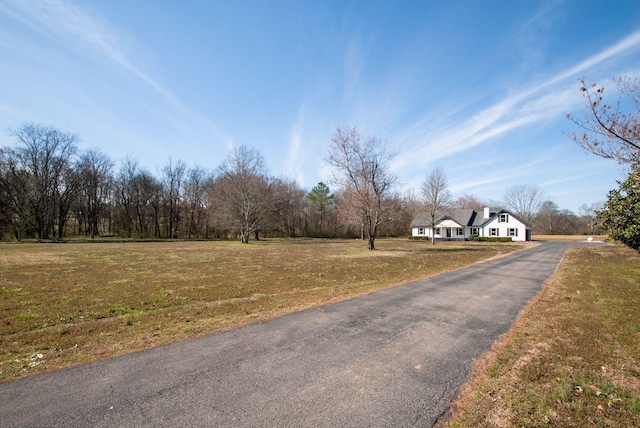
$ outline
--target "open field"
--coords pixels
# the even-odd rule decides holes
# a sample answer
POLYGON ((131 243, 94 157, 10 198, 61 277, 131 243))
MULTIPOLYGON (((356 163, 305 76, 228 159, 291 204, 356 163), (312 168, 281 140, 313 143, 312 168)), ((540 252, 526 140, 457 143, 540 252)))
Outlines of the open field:
POLYGON ((612 427, 640 427, 640 254, 621 246, 599 246, 570 250, 555 276, 549 281, 540 297, 528 309, 494 351, 479 361, 473 378, 457 402, 457 411, 446 427, 509 427, 516 426, 539 427, 582 427, 589 426, 612 427))
POLYGON ((367 251, 365 242, 354 240, 266 240, 244 245, 234 242, 69 243, 65 244, 0 244, 0 381, 131 352, 336 301, 433 275, 523 248, 531 244, 445 242, 432 246, 428 242, 403 239, 376 240, 378 251, 367 251))

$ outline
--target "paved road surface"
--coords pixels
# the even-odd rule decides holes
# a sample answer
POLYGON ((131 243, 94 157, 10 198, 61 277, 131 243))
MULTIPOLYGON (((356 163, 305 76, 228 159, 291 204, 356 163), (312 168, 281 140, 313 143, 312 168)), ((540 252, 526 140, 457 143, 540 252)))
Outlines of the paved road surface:
POLYGON ((473 359, 490 349, 492 342, 507 331, 526 305, 539 293, 545 280, 553 274, 569 244, 548 242, 539 246, 492 261, 355 299, 204 337, 83 366, 43 374, 0 385, 0 426, 94 427, 143 426, 184 427, 188 426, 299 427, 323 426, 340 427, 431 427, 443 413, 471 372, 473 359))

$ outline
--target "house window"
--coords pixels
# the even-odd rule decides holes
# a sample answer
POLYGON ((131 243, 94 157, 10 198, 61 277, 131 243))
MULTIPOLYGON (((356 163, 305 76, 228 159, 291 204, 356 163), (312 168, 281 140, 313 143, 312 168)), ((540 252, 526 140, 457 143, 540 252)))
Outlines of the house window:
POLYGON ((489 236, 499 236, 499 229, 497 228, 490 228, 489 231, 489 236))
POLYGON ((471 235, 479 235, 479 228, 471 228, 471 235))
POLYGON ((441 235, 441 228, 439 227, 437 228, 435 228, 435 234, 437 235, 441 235))
POLYGON ((425 229, 424 227, 420 227, 418 230, 418 235, 424 235, 425 233, 425 229))
POLYGON ((457 235, 459 236, 463 236, 464 234, 464 229, 462 228, 457 228, 457 235))
POLYGON ((514 237, 517 237, 518 235, 518 229, 516 228, 510 228, 507 230, 508 236, 514 237))
POLYGON ((509 217, 509 215, 507 214, 501 214, 500 213, 498 222, 501 223, 508 223, 509 217))

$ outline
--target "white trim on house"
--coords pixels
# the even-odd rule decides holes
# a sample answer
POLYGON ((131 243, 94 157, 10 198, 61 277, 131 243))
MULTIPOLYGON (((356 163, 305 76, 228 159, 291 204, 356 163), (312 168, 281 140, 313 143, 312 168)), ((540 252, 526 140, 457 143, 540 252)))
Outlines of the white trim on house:
MULTIPOLYGON (((467 240, 473 235, 483 237, 511 237, 511 241, 525 241, 530 240, 531 232, 530 226, 508 211, 503 210, 496 212, 491 212, 489 208, 485 208, 482 213, 469 209, 457 209, 445 210, 439 215, 434 225, 435 239, 454 240, 467 240)), ((420 237, 431 238, 431 222, 425 213, 421 213, 416 216, 411 225, 413 237, 420 237)))

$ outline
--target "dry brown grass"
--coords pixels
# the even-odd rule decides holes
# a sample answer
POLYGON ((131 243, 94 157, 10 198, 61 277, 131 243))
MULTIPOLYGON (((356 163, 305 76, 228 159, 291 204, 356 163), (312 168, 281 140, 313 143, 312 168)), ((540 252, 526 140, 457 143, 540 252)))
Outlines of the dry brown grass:
POLYGON ((360 295, 443 272, 523 248, 528 244, 457 243, 453 242, 439 243, 433 247, 428 243, 403 239, 376 240, 379 250, 370 252, 362 241, 292 240, 267 240, 244 245, 234 242, 71 243, 63 244, 0 244, 0 381, 122 354, 168 343, 360 295))
POLYGON ((588 426, 611 427, 640 427, 640 254, 620 246, 599 246, 570 250, 557 273, 548 283, 542 293, 493 351, 478 361, 473 379, 466 387, 457 403, 457 411, 446 427, 583 427, 588 426))

